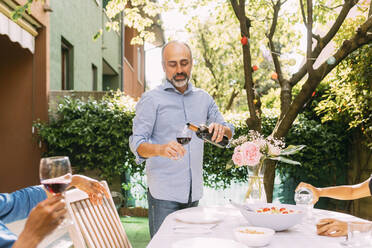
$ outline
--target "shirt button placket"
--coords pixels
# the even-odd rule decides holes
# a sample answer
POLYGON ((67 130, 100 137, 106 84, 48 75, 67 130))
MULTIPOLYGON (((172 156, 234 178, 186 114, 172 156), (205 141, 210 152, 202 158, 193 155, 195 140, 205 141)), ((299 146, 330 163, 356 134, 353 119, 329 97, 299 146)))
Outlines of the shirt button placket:
MULTIPOLYGON (((192 177, 191 160, 190 151, 191 141, 190 143, 186 145, 189 147, 189 151, 187 152, 188 160, 187 159, 189 170, 190 186, 192 189, 192 177)), ((186 110, 185 101, 185 96, 186 95, 182 94, 182 102, 184 114, 184 118, 185 124, 188 122, 188 118, 186 110)), ((192 194, 192 191, 190 191, 190 194, 192 194)))

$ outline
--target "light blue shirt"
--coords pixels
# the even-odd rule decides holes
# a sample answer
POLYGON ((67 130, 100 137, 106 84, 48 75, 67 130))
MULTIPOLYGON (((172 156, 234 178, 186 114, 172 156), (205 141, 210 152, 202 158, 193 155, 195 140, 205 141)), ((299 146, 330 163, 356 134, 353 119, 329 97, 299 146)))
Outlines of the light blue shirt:
POLYGON ((14 243, 17 239, 17 236, 8 229, 4 224, 9 223, 22 219, 27 218, 31 210, 40 202, 46 199, 46 194, 42 186, 33 186, 14 192, 10 194, 0 194, 0 248, 8 248, 12 247, 14 243))
MULTIPOLYGON (((163 84, 154 89, 144 93, 141 98, 136 107, 136 115, 133 121, 133 133, 129 141, 131 150, 135 154, 137 163, 139 164, 145 161, 145 159, 138 155, 137 150, 138 146, 142 143, 161 144, 165 144, 176 140, 176 134, 189 122, 198 125, 203 124, 218 123, 229 127, 232 132, 234 132, 234 126, 225 122, 224 119, 212 97, 204 90, 194 87, 190 82, 186 91, 182 95, 170 82, 166 81, 163 84)), ((172 160, 168 158, 157 156, 146 159, 146 168, 147 181, 150 192, 153 197, 157 199, 187 203, 189 198, 190 186, 192 184, 192 201, 200 200, 202 196, 203 186, 202 170, 203 162, 203 154, 204 142, 193 133, 190 144, 184 146, 186 153, 182 159, 176 160, 172 160)))

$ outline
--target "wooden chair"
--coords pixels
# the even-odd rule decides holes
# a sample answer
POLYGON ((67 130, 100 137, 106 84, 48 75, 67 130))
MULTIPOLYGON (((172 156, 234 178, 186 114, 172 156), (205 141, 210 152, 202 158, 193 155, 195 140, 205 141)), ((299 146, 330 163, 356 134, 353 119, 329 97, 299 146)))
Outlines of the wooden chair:
POLYGON ((121 222, 106 182, 102 181, 111 198, 108 199, 104 198, 103 203, 98 205, 93 205, 90 201, 88 195, 84 192, 77 189, 66 191, 66 203, 69 214, 74 223, 74 224, 69 227, 69 232, 75 248, 132 248, 121 222))

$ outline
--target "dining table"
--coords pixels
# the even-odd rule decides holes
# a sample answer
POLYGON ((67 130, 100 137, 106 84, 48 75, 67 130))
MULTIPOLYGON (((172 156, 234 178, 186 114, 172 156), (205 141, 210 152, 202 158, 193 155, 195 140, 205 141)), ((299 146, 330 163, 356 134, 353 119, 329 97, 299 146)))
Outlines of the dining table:
MULTIPOLYGON (((176 244, 195 238, 218 240, 224 239, 236 243, 233 230, 238 227, 250 225, 237 208, 229 204, 224 206, 201 206, 180 210, 168 215, 146 248, 169 248, 180 247, 176 244), (214 220, 212 224, 204 223, 190 222, 193 224, 187 223, 179 219, 180 214, 186 214, 190 216, 200 216, 200 214, 206 214, 214 220)), ((317 209, 312 209, 312 218, 304 218, 302 222, 284 231, 277 231, 274 235, 270 243, 264 247, 273 248, 299 248, 303 247, 330 248, 346 248, 342 243, 347 237, 330 237, 317 235, 316 230, 316 224, 320 219, 327 218, 333 218, 344 221, 367 221, 351 215, 333 211, 317 209)))

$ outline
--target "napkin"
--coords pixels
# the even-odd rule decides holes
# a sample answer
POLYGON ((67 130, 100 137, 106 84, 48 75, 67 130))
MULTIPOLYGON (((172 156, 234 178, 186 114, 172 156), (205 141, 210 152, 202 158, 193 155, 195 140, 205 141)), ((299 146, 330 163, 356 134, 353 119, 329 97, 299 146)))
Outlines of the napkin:
POLYGON ((211 229, 217 226, 217 224, 178 224, 177 222, 177 225, 173 226, 173 231, 176 233, 180 233, 199 234, 204 234, 211 233, 212 231, 211 229))

